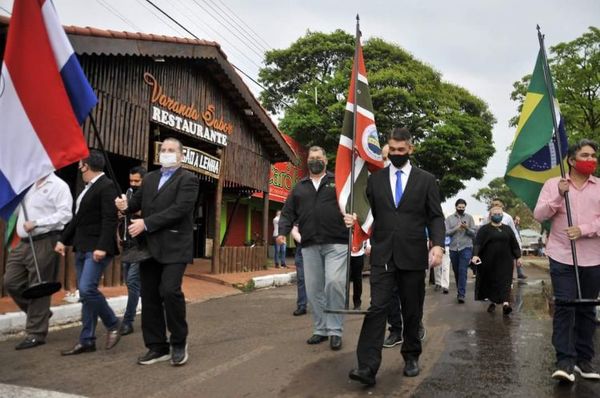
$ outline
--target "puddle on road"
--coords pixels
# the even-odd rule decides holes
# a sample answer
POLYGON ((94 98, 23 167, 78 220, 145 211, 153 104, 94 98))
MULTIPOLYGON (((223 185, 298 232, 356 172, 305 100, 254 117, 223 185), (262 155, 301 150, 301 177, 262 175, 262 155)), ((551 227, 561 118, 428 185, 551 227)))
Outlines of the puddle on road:
POLYGON ((513 311, 522 317, 538 319, 550 319, 553 309, 551 287, 548 282, 540 281, 539 283, 519 284, 513 288, 512 295, 513 311))

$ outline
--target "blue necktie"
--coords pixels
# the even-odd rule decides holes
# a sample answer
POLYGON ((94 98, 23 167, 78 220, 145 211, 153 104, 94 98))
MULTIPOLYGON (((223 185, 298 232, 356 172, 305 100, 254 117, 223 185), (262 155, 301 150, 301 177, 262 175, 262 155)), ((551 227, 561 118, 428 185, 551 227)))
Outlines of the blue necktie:
POLYGON ((396 178, 395 197, 395 202, 397 208, 398 206, 400 201, 403 193, 401 175, 402 177, 402 171, 398 170, 396 172, 397 180, 396 178))

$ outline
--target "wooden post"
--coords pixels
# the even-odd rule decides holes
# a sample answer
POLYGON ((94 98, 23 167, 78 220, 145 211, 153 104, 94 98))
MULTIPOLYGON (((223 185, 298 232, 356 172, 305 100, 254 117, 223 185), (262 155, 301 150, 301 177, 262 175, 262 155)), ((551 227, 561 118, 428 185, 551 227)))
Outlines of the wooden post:
POLYGON ((268 234, 269 228, 269 221, 270 223, 269 214, 269 192, 263 192, 263 223, 262 234, 264 253, 264 258, 265 264, 260 265, 266 265, 266 260, 268 256, 268 248, 270 243, 268 234))
POLYGON ((223 147, 221 157, 221 169, 219 175, 215 197, 215 223, 213 243, 213 249, 211 261, 211 273, 214 274, 218 273, 220 261, 220 251, 221 245, 220 232, 221 205, 222 206, 223 189, 225 177, 226 163, 226 148, 223 147))

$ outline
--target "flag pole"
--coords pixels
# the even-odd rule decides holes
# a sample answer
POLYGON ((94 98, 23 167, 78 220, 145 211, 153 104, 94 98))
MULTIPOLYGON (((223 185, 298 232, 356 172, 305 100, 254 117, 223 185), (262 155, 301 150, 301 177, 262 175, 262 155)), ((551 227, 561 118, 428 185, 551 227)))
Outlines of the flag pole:
MULTIPOLYGON (((354 91, 353 95, 354 99, 353 104, 353 123, 351 147, 351 178, 349 199, 350 205, 350 214, 353 214, 354 210, 354 194, 355 172, 355 148, 356 132, 358 119, 357 115, 358 109, 358 83, 360 37, 361 35, 359 23, 360 21, 358 13, 356 19, 355 47, 354 60, 354 68, 352 79, 353 79, 354 91)), ((345 305, 345 309, 349 310, 350 281, 351 255, 352 249, 354 225, 349 230, 349 242, 347 254, 346 290, 345 305)))
POLYGON ((94 135, 97 141, 101 151, 102 152, 106 162, 106 166, 109 176, 112 181, 117 193, 117 196, 121 197, 122 191, 118 183, 110 161, 108 157, 107 151, 106 151, 101 138, 94 118, 90 112, 89 117, 94 135))
MULTIPOLYGON (((352 79, 354 86, 353 96, 354 100, 352 105, 353 109, 353 122, 351 148, 351 162, 349 204, 349 214, 353 214, 354 210, 354 193, 355 167, 355 144, 357 123, 358 119, 357 117, 358 107, 357 102, 358 98, 358 82, 359 60, 360 33, 359 20, 359 16, 357 13, 356 18, 355 51, 354 55, 352 79)), ((348 229, 348 248, 346 256, 346 277, 345 302, 344 309, 325 309, 325 313, 352 314, 366 314, 365 310, 349 310, 349 304, 350 288, 351 256, 354 225, 348 229)))
MULTIPOLYGON (((564 165, 560 139, 558 122, 556 117, 554 101, 554 88, 550 76, 550 72, 544 42, 544 36, 541 32, 540 26, 536 25, 539 44, 542 57, 542 66, 546 89, 547 94, 549 99, 549 103, 553 125, 553 141, 558 154, 560 172, 563 179, 567 176, 564 165)), ((570 240, 571 250, 576 279, 577 293, 577 299, 574 301, 555 300, 556 305, 596 305, 597 300, 582 300, 580 278, 578 268, 578 263, 575 240, 570 240)), ((568 227, 573 227, 573 222, 568 190, 564 195, 568 227)))

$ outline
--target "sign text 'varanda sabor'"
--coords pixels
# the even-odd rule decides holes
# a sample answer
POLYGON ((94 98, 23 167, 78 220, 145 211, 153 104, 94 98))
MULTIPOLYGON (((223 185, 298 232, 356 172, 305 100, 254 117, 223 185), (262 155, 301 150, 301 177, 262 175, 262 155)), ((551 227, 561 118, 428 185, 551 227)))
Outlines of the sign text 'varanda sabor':
MULTIPOLYGON (((221 160, 218 158, 210 155, 204 152, 187 146, 183 146, 183 152, 182 167, 203 174, 219 179, 221 160)), ((159 158, 161 142, 156 141, 154 149, 155 156, 154 157, 154 164, 159 165, 159 158)))
POLYGON ((194 103, 190 104, 184 104, 170 97, 165 94, 162 87, 153 75, 147 72, 144 75, 144 81, 152 87, 151 102, 151 120, 155 122, 192 136, 217 145, 223 146, 227 145, 228 137, 233 131, 233 124, 215 116, 215 105, 209 104, 204 112, 200 112, 196 107, 194 103))

